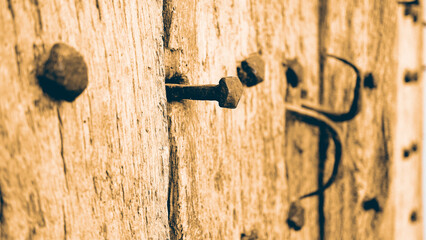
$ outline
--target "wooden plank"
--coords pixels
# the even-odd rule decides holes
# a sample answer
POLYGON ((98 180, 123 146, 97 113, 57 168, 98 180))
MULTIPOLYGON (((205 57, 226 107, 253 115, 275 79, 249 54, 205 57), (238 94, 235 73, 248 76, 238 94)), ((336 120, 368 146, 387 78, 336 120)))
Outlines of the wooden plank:
POLYGON ((411 11, 418 11, 417 21, 414 20, 412 16, 404 14, 408 11, 401 5, 397 12, 398 20, 398 55, 397 90, 397 104, 396 109, 397 115, 395 140, 395 167, 394 186, 395 218, 395 239, 423 239, 422 212, 422 187, 421 183, 422 155, 420 148, 423 139, 422 132, 423 127, 422 114, 423 109, 422 100, 423 94, 422 69, 422 49, 423 45, 422 38, 422 6, 412 6, 411 11), (407 82, 407 72, 413 72, 419 75, 417 78, 407 82))
POLYGON ((2 239, 68 239, 120 239, 165 239, 169 237, 166 205, 168 180, 168 146, 163 64, 161 3, 157 1, 72 1, 51 0, 41 1, 11 1, 1 0, 0 5, 0 125, 0 220, 0 234, 2 239), (72 103, 54 101, 42 92, 37 82, 36 73, 46 59, 52 45, 57 42, 64 42, 76 48, 85 58, 89 71, 89 85, 87 90, 72 103))
POLYGON ((167 76, 172 76, 177 73, 186 75, 190 84, 215 84, 224 76, 236 76, 237 63, 253 52, 261 52, 266 64, 266 79, 261 85, 246 89, 237 110, 220 109, 215 102, 191 101, 176 102, 168 104, 171 149, 170 160, 170 222, 172 239, 244 239, 256 236, 260 239, 316 239, 318 235, 317 220, 317 199, 309 198, 301 202, 306 214, 305 227, 297 232, 288 228, 286 221, 291 201, 317 188, 317 128, 286 117, 285 104, 287 92, 292 95, 286 99, 295 103, 300 100, 301 88, 308 90, 306 98, 313 101, 318 100, 318 58, 317 39, 318 5, 316 1, 297 2, 293 1, 193 1, 165 1, 164 11, 167 76), (299 89, 287 89, 283 64, 284 60, 298 58, 304 67, 304 77, 299 89))
MULTIPOLYGON (((403 159, 403 150, 414 143, 420 146, 421 138, 421 107, 419 83, 408 85, 404 83, 403 73, 407 67, 417 69, 420 65, 419 50, 421 46, 418 27, 414 27, 412 19, 403 16, 403 8, 394 1, 348 1, 328 0, 327 19, 328 27, 324 47, 330 53, 346 58, 361 68, 365 74, 372 73, 373 78, 365 77, 362 98, 362 110, 354 120, 340 124, 343 131, 345 147, 341 169, 336 184, 330 190, 325 192, 324 210, 325 214, 325 239, 422 239, 421 221, 418 213, 416 223, 410 222, 410 215, 413 210, 420 211, 421 207, 420 180, 420 157, 419 150, 407 159, 403 159)), ((345 69, 341 63, 328 59, 326 63, 324 85, 325 105, 332 109, 341 110, 348 107, 352 98, 351 90, 354 86, 354 76, 349 68, 345 69)), ((327 163, 326 171, 330 171, 332 163, 327 163)), ((334 150, 330 149, 329 154, 334 150)))

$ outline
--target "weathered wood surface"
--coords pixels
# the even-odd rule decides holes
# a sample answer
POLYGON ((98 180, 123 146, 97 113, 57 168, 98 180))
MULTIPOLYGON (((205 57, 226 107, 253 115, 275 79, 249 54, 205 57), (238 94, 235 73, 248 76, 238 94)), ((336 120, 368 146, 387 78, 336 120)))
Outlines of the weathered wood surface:
POLYGON ((418 69, 421 61, 420 25, 403 15, 403 8, 394 1, 318 0, 301 1, 255 0, 228 1, 224 0, 104 1, 99 0, 70 2, 61 0, 25 1, 0 0, 0 163, 0 238, 5 239, 100 239, 422 239, 422 228, 420 184, 421 108, 421 82, 403 83, 405 69, 418 69), (330 143, 326 162, 319 161, 319 128, 299 121, 284 110, 286 101, 298 105, 302 99, 336 110, 347 109, 352 98, 355 77, 351 69, 334 60, 321 58, 319 52, 328 52, 348 59, 373 76, 374 87, 363 87, 362 111, 353 121, 338 123, 343 133, 344 153, 337 180, 320 198, 316 196, 299 201, 305 212, 305 224, 299 232, 289 228, 286 222, 290 205, 302 195, 317 189, 323 163, 325 179, 331 174, 334 146, 330 143), (266 63, 266 79, 258 86, 246 88, 237 110, 221 109, 216 102, 190 101, 166 103, 164 81, 175 74, 187 75, 189 84, 216 84, 223 76, 235 76, 238 63, 253 52, 260 52, 266 63), (46 59, 51 46, 57 42, 64 42, 74 47, 84 55, 89 67, 89 88, 72 103, 54 101, 42 92, 37 82, 36 73, 46 59), (302 75, 296 88, 287 86, 284 64, 295 59, 302 64, 302 75), (404 159, 404 149, 411 148, 417 142, 417 150, 404 159), (363 203, 377 201, 378 206, 366 211, 363 203))
MULTIPOLYGON (((350 1, 328 0, 326 33, 323 48, 328 52, 349 59, 363 70, 366 77, 362 95, 362 110, 354 120, 341 124, 344 135, 344 158, 337 183, 330 190, 325 192, 324 212, 325 216, 324 239, 422 239, 421 198, 421 156, 420 152, 421 132, 421 83, 404 83, 405 70, 419 71, 421 63, 421 29, 420 20, 414 24, 411 17, 404 16, 404 8, 395 1, 350 1), (409 148, 417 143, 417 151, 411 153, 409 157, 403 157, 404 149, 409 148), (411 220, 411 214, 417 214, 417 219, 411 220), (373 83, 368 76, 370 72, 373 77, 373 83)), ((348 108, 351 102, 354 76, 350 69, 343 69, 342 64, 332 60, 326 60, 323 84, 324 105, 337 110, 348 108)), ((328 162, 326 169, 331 169, 328 162)))
POLYGON ((167 211, 168 161, 168 145, 164 80, 162 6, 162 1, 64 1, 58 0, 26 1, 0 0, 0 7, 0 201, 0 239, 165 239, 169 236, 167 211), (87 90, 72 103, 54 101, 42 92, 37 82, 36 73, 47 57, 51 46, 57 42, 63 42, 75 47, 85 58, 89 71, 89 85, 87 90))
POLYGON ((397 12, 398 20, 398 68, 396 85, 397 93, 396 119, 394 153, 395 158, 394 175, 392 180, 394 183, 392 200, 394 201, 395 207, 394 221, 395 227, 395 239, 423 239, 423 218, 422 214, 423 210, 422 191, 422 151, 421 149, 423 136, 422 135, 423 124, 422 115, 423 109, 422 100, 423 96, 422 65, 422 50, 423 46, 422 29, 423 21, 422 6, 417 9, 419 15, 414 23, 412 16, 405 16, 403 7, 400 7, 397 12), (407 71, 419 73, 417 79, 408 82, 404 81, 407 71))
MULTIPOLYGON (((397 239, 407 234, 415 239, 422 239, 421 218, 418 214, 414 222, 409 219, 415 208, 417 214, 421 209, 419 153, 415 153, 410 165, 403 172, 400 167, 402 144, 396 139, 408 129, 420 135, 419 115, 407 116, 413 124, 400 124, 401 109, 411 109, 409 103, 401 100, 403 78, 399 69, 406 69, 399 62, 404 52, 399 44, 403 41, 412 41, 412 49, 419 49, 420 36, 407 37, 400 30, 408 28, 398 24, 402 10, 395 1, 325 1, 295 1, 253 1, 242 4, 222 1, 202 1, 198 5, 182 4, 186 7, 175 4, 169 39, 175 39, 169 45, 171 60, 181 62, 168 73, 187 73, 191 84, 216 82, 222 76, 235 74, 235 63, 251 52, 261 51, 266 61, 266 81, 257 87, 247 89, 238 109, 233 111, 220 109, 213 103, 174 103, 169 105, 171 151, 171 236, 184 239, 203 238, 237 238, 239 234, 250 235, 254 230, 260 239, 397 239), (343 133, 344 154, 336 184, 324 193, 322 204, 314 198, 301 201, 306 213, 306 222, 301 231, 290 230, 285 222, 290 204, 299 196, 316 188, 318 184, 318 129, 294 120, 283 111, 283 100, 297 103, 302 90, 306 90, 308 100, 319 101, 326 107, 337 110, 347 109, 352 101, 355 76, 351 69, 334 60, 318 58, 320 50, 346 58, 357 65, 365 74, 372 72, 373 86, 363 87, 361 113, 353 120, 339 124, 343 133), (297 57, 304 67, 304 77, 298 89, 289 89, 279 63, 297 57), (185 22, 198 23, 184 28, 185 22), (412 200, 401 205, 401 198, 412 200), (324 66, 319 70, 318 63, 324 66), (189 40, 182 36, 190 36, 189 40)), ((324 178, 331 174, 334 147, 331 143, 324 169, 324 178)), ((416 99, 421 88, 416 83, 407 94, 416 99)), ((406 138, 413 142, 421 142, 418 135, 406 138)), ((414 60, 407 65, 415 69, 420 65, 414 60)), ((418 112, 421 106, 417 104, 411 111, 418 112)), ((367 78, 366 85, 370 85, 371 78, 367 78)))
MULTIPOLYGON (((266 80, 259 85, 246 89, 237 110, 220 109, 216 103, 187 101, 168 104, 171 149, 170 160, 171 171, 170 196, 169 200, 171 236, 177 239, 238 239, 244 236, 257 237, 261 239, 318 239, 317 222, 317 202, 315 198, 304 200, 302 204, 306 212, 306 225, 300 232, 291 231, 287 226, 286 220, 291 201, 317 188, 317 134, 315 128, 290 118, 286 126, 285 100, 287 89, 283 64, 286 60, 298 58, 304 67, 305 78, 301 84, 308 92, 308 98, 313 101, 317 100, 318 62, 317 35, 318 5, 316 1, 299 2, 295 1, 200 1, 196 4, 192 1, 169 1, 165 7, 166 56, 170 66, 166 75, 178 73, 187 75, 190 84, 215 84, 222 77, 230 75, 236 76, 237 64, 251 53, 260 51, 266 63, 266 80)), ((300 89, 296 89, 287 100, 297 102, 300 97, 300 89)))

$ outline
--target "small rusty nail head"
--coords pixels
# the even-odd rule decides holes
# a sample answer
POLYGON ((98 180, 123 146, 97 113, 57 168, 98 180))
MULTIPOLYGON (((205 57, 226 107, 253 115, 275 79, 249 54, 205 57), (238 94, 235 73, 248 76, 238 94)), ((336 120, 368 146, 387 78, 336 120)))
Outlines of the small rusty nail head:
POLYGON ((243 87, 240 81, 237 77, 225 77, 220 80, 218 85, 199 85, 191 86, 180 84, 166 84, 166 92, 168 101, 178 101, 183 99, 200 100, 214 101, 218 101, 220 107, 227 108, 236 108, 242 95, 243 91, 243 87))
POLYGON ((43 90, 53 98, 59 100, 73 101, 77 97, 87 88, 88 82, 88 69, 83 57, 76 49, 63 43, 56 43, 51 49, 49 57, 44 66, 43 73, 39 76, 39 83, 43 90))
POLYGON ((292 202, 290 206, 289 213, 287 220, 287 223, 290 228, 292 228, 297 231, 301 230, 301 229, 304 225, 304 220, 305 222, 304 215, 305 209, 301 206, 299 202, 292 202))
POLYGON ((248 87, 251 87, 256 85, 264 81, 265 73, 265 65, 264 61, 261 56, 257 53, 253 53, 255 54, 251 54, 248 58, 241 62, 241 64, 237 69, 237 73, 239 78, 242 83, 248 87))
POLYGON ((408 83, 409 82, 414 82, 418 80, 418 73, 415 71, 407 71, 405 72, 404 81, 408 83))

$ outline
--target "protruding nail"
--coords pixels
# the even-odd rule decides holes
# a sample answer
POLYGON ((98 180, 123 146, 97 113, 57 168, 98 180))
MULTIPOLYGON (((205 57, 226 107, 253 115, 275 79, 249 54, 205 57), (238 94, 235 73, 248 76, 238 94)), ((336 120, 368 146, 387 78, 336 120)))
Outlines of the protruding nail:
POLYGON ((243 87, 239 79, 235 77, 225 77, 220 80, 218 85, 201 85, 191 86, 180 84, 166 84, 166 92, 168 101, 178 101, 184 99, 198 100, 217 101, 219 102, 219 106, 225 108, 236 108, 243 92, 243 87))
POLYGON ((265 64, 261 56, 257 53, 253 54, 251 54, 248 58, 241 62, 241 64, 237 69, 238 76, 242 83, 248 87, 254 86, 264 81, 265 73, 265 64))
POLYGON ((57 43, 52 48, 49 57, 44 66, 42 74, 38 76, 40 85, 45 92, 55 99, 61 100, 72 101, 82 93, 86 88, 88 84, 88 73, 87 66, 82 55, 78 52, 74 48, 63 43, 57 43))

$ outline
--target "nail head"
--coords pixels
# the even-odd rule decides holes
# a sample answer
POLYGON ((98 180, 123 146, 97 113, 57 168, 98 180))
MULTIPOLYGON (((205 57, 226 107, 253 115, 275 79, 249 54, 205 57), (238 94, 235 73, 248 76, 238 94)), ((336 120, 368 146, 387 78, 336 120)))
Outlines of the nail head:
POLYGON ((39 82, 43 90, 52 97, 59 100, 73 101, 77 97, 85 90, 88 84, 88 73, 87 66, 82 55, 76 50, 74 48, 63 43, 57 43, 52 48, 49 57, 44 66, 44 70, 41 76, 39 76, 39 82))
POLYGON ((243 91, 243 87, 240 81, 237 77, 225 77, 220 80, 218 88, 219 88, 219 97, 218 101, 220 107, 229 108, 236 108, 242 95, 243 91))
POLYGON ((262 58, 258 53, 253 53, 255 54, 251 54, 248 58, 241 62, 241 66, 237 68, 237 70, 238 76, 241 82, 248 87, 254 86, 264 81, 265 73, 265 64, 262 58))

